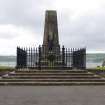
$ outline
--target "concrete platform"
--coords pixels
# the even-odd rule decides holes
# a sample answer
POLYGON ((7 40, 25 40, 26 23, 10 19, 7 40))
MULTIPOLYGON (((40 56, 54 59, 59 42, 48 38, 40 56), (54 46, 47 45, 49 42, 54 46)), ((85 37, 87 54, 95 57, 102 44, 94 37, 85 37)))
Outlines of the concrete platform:
POLYGON ((0 105, 105 105, 105 86, 1 86, 0 89, 0 105))

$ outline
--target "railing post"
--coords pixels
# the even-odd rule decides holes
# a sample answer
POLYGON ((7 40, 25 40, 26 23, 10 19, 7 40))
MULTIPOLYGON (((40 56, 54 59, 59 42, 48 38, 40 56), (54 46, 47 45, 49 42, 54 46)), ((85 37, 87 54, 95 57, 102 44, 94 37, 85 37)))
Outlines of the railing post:
POLYGON ((71 53, 70 57, 71 61, 71 65, 70 65, 73 70, 73 48, 71 48, 71 53))
POLYGON ((24 50, 24 68, 26 68, 26 55, 25 46, 23 50, 24 50))
POLYGON ((32 47, 31 48, 31 57, 30 55, 31 59, 31 69, 33 66, 33 58, 32 47))
POLYGON ((62 65, 64 69, 65 63, 65 49, 63 45, 62 50, 62 65))
POLYGON ((17 57, 16 62, 17 60, 16 64, 17 62, 16 67, 18 70, 19 66, 19 47, 17 47, 17 57))
POLYGON ((83 51, 84 57, 84 69, 86 69, 86 48, 84 48, 84 53, 83 51))
POLYGON ((41 70, 41 46, 39 46, 39 60, 38 65, 38 69, 41 70))

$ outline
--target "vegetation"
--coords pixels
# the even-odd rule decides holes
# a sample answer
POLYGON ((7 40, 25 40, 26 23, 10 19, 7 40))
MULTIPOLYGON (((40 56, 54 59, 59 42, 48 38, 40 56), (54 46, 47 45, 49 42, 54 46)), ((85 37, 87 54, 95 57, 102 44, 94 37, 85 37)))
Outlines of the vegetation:
POLYGON ((5 71, 12 71, 16 68, 5 66, 0 66, 0 72, 5 71))
POLYGON ((98 66, 97 65, 96 70, 105 70, 105 66, 98 66))

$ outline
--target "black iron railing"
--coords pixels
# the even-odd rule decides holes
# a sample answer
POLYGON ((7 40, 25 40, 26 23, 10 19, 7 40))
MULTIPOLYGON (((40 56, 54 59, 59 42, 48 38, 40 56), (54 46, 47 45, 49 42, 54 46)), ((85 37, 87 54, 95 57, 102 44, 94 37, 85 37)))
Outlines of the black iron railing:
POLYGON ((79 69, 85 69, 86 67, 86 48, 77 49, 71 48, 72 49, 66 48, 64 46, 60 49, 61 48, 55 48, 54 50, 50 50, 45 46, 40 46, 37 48, 23 48, 17 47, 17 66, 15 67, 20 68, 26 68, 43 69, 70 69, 74 68, 79 69))

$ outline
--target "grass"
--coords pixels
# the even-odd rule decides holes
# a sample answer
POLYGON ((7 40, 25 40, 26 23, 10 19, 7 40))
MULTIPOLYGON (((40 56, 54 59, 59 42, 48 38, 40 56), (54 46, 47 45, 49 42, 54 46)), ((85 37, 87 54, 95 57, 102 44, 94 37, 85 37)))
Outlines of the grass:
POLYGON ((15 68, 7 66, 0 66, 0 72, 2 72, 5 71, 3 72, 8 71, 13 71, 15 68))
POLYGON ((105 66, 98 66, 95 68, 90 69, 92 68, 88 68, 93 71, 105 71, 105 66))
POLYGON ((100 75, 100 76, 105 78, 105 66, 101 67, 103 66, 97 66, 97 67, 93 69, 89 69, 87 70, 96 74, 100 75))
POLYGON ((96 70, 105 70, 105 66, 98 66, 97 65, 96 70))

